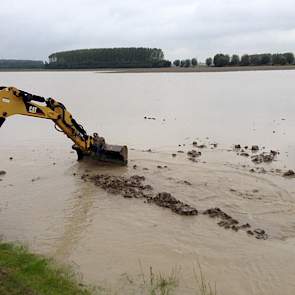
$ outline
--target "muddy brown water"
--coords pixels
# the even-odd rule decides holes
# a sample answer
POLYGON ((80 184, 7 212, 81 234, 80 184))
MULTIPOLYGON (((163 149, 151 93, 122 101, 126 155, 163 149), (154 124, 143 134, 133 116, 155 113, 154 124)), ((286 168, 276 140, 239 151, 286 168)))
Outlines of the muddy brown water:
POLYGON ((49 121, 16 116, 9 119, 0 130, 0 169, 7 172, 0 180, 0 232, 6 239, 25 243, 37 252, 53 256, 59 261, 71 264, 89 284, 118 286, 125 274, 136 276, 151 265, 155 271, 169 272, 175 266, 181 267, 181 294, 195 294, 196 285, 193 275, 193 267, 199 261, 207 278, 216 285, 220 294, 294 294, 295 256, 295 179, 282 177, 284 171, 295 168, 294 71, 179 74, 112 74, 85 72, 0 73, 1 84, 16 86, 27 91, 60 99, 89 132, 98 131, 109 143, 128 144, 130 150, 128 167, 97 165, 88 161, 77 163, 75 154, 71 153, 71 142, 55 130, 49 121), (156 192, 167 191, 178 199, 200 210, 217 206, 240 221, 267 230, 269 240, 257 240, 248 236, 243 232, 233 232, 217 226, 215 221, 203 215, 193 216, 181 216, 153 204, 148 204, 139 199, 127 199, 111 194, 81 179, 84 173, 124 176, 143 175, 156 192), (265 151, 280 150, 277 160, 271 163, 254 164, 249 157, 238 156, 232 149, 233 144, 265 146, 265 151), (186 152, 193 149, 193 140, 208 146, 200 150, 202 154, 195 163, 188 160, 186 152), (216 142, 218 147, 211 149, 209 144, 216 142), (157 120, 143 119, 147 116, 157 120), (263 167, 266 173, 260 173, 263 167))

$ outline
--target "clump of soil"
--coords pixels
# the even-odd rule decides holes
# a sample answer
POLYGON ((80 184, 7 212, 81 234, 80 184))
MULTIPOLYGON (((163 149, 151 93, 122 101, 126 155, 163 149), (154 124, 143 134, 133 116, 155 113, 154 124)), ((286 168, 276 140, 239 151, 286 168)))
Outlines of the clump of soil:
POLYGON ((122 176, 112 176, 103 174, 99 174, 94 176, 90 176, 85 173, 81 178, 85 180, 89 179, 96 185, 102 188, 108 192, 114 194, 119 194, 126 198, 149 198, 152 196, 151 192, 153 188, 149 185, 144 185, 143 182, 146 178, 143 176, 134 175, 129 178, 126 178, 122 176))
MULTIPOLYGON (((145 178, 144 176, 134 175, 130 177, 120 176, 114 176, 102 174, 91 176, 89 174, 85 174, 80 177, 85 181, 90 181, 110 193, 120 195, 126 198, 140 198, 145 199, 148 203, 152 203, 164 208, 168 208, 177 214, 189 216, 198 215, 198 210, 192 206, 177 199, 168 192, 155 193, 152 185, 144 185, 145 178)), ((203 211, 203 215, 208 215, 212 218, 217 218, 221 220, 218 223, 219 226, 236 231, 243 229, 249 229, 247 233, 259 239, 267 239, 268 237, 264 230, 258 229, 251 231, 251 227, 248 223, 240 225, 239 221, 233 218, 219 208, 211 208, 203 211)), ((187 184, 192 185, 188 181, 187 184)))
POLYGON ((156 120, 156 118, 154 117, 149 117, 145 116, 144 119, 151 120, 156 120))
POLYGON ((161 192, 163 193, 158 193, 156 196, 151 199, 149 199, 149 203, 150 202, 157 204, 158 206, 171 209, 174 212, 180 215, 197 215, 199 211, 195 208, 178 200, 169 193, 165 192, 161 192))
POLYGON ((200 151, 192 150, 187 152, 188 159, 194 162, 196 162, 196 158, 200 156, 201 156, 202 153, 200 151))
POLYGON ((253 155, 251 158, 253 163, 259 164, 263 163, 272 162, 275 158, 277 156, 278 152, 272 150, 268 153, 264 152, 257 155, 253 155))
POLYGON ((252 145, 251 150, 254 151, 258 151, 259 150, 259 146, 257 145, 252 145))
POLYGON ((289 170, 283 173, 284 178, 285 177, 295 177, 295 173, 294 170, 289 170))
POLYGON ((119 194, 126 198, 142 198, 146 199, 150 203, 154 203, 159 206, 171 209, 174 212, 180 215, 197 215, 198 213, 197 209, 194 208, 189 205, 182 202, 178 200, 169 193, 165 192, 159 193, 156 195, 154 195, 152 186, 142 184, 145 180, 145 176, 134 175, 128 178, 123 176, 113 176, 101 174, 93 176, 89 176, 88 174, 84 174, 81 178, 87 181, 88 179, 98 186, 102 188, 108 192, 114 194, 119 194))
POLYGON ((218 223, 218 225, 225 228, 226 229, 231 229, 235 231, 237 231, 247 229, 247 233, 251 235, 249 232, 258 239, 265 239, 269 238, 265 231, 260 229, 256 229, 253 231, 250 230, 251 226, 249 223, 247 223, 240 225, 238 220, 235 219, 217 207, 218 208, 211 208, 204 211, 203 212, 204 215, 208 215, 212 218, 217 218, 221 220, 218 223))
POLYGON ((157 165, 157 168, 160 169, 164 168, 168 168, 168 166, 164 165, 165 166, 157 165))

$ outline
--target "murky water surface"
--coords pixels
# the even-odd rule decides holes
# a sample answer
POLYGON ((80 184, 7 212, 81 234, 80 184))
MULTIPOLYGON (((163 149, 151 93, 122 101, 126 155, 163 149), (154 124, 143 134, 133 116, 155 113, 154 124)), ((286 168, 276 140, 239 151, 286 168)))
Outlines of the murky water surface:
POLYGON ((109 143, 126 144, 130 147, 130 163, 128 167, 110 167, 87 162, 77 163, 75 154, 71 153, 71 143, 63 134, 56 132, 51 121, 18 116, 9 118, 0 130, 0 169, 7 172, 0 183, 0 232, 6 239, 22 241, 38 252, 53 256, 59 261, 72 264, 82 275, 86 282, 97 284, 111 283, 115 289, 126 273, 130 276, 135 276, 152 265, 155 271, 169 272, 175 266, 181 267, 181 294, 195 294, 194 265, 199 261, 206 276, 212 283, 216 283, 219 294, 295 294, 295 254, 295 179, 282 178, 282 171, 295 168, 295 111, 294 89, 295 71, 275 71, 271 72, 249 72, 185 74, 113 74, 85 72, 0 73, 1 84, 14 86, 33 93, 61 100, 88 131, 104 135, 109 143), (125 199, 119 196, 111 195, 89 183, 82 181, 80 176, 84 173, 105 173, 116 175, 145 175, 147 184, 152 184, 156 192, 167 191, 179 199, 201 209, 218 206, 239 220, 265 229, 271 237, 264 241, 254 239, 241 232, 228 231, 217 226, 215 221, 205 216, 181 217, 169 211, 136 199, 125 199), (248 158, 239 156, 230 149, 237 143, 244 145, 256 144, 268 150, 279 150, 280 154, 275 162, 262 165, 266 173, 250 173, 250 169, 258 167, 248 158), (186 153, 172 157, 178 150, 189 151, 194 140, 207 145, 198 163, 187 160, 186 153), (209 143, 218 142, 217 149, 210 149, 209 143), (156 165, 167 165, 168 169, 159 169, 156 165), (192 185, 184 184, 184 180, 190 181, 192 185), (142 151, 151 148, 152 153, 142 151), (143 119, 147 116, 157 120, 143 119))

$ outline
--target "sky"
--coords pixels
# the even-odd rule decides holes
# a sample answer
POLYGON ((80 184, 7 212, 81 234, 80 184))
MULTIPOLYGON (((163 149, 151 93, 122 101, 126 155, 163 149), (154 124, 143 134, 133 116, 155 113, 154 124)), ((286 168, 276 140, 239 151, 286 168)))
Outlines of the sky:
POLYGON ((230 54, 234 54, 295 51, 295 0, 140 0, 13 0, 0 0, 0 58, 29 59, 36 59, 47 60, 49 54, 59 51, 84 48, 117 47, 154 47, 163 49, 166 58, 171 60, 197 57, 199 61, 220 52, 230 54))

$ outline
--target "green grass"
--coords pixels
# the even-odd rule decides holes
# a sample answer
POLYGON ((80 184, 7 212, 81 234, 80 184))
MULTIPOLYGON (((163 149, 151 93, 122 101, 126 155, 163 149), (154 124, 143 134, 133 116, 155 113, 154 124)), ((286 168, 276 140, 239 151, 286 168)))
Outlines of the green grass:
MULTIPOLYGON (((140 263, 140 275, 133 278, 126 273, 123 275, 121 283, 114 290, 114 287, 103 287, 99 286, 90 289, 77 281, 72 270, 59 267, 51 260, 42 256, 30 253, 24 246, 2 242, 0 240, 0 295, 95 295, 123 295, 178 295, 183 293, 179 289, 181 283, 179 279, 180 273, 180 268, 174 268, 171 272, 167 273, 154 272, 151 266, 148 272, 144 272, 140 263)), ((210 282, 206 280, 200 265, 198 262, 197 268, 194 268, 195 285, 191 287, 196 295, 217 295, 216 288, 211 288, 210 282)))
POLYGON ((81 295, 89 295, 91 294, 90 290, 83 287, 76 280, 72 272, 55 266, 55 264, 49 259, 30 253, 25 247, 8 243, 0 242, 0 295, 81 295))

